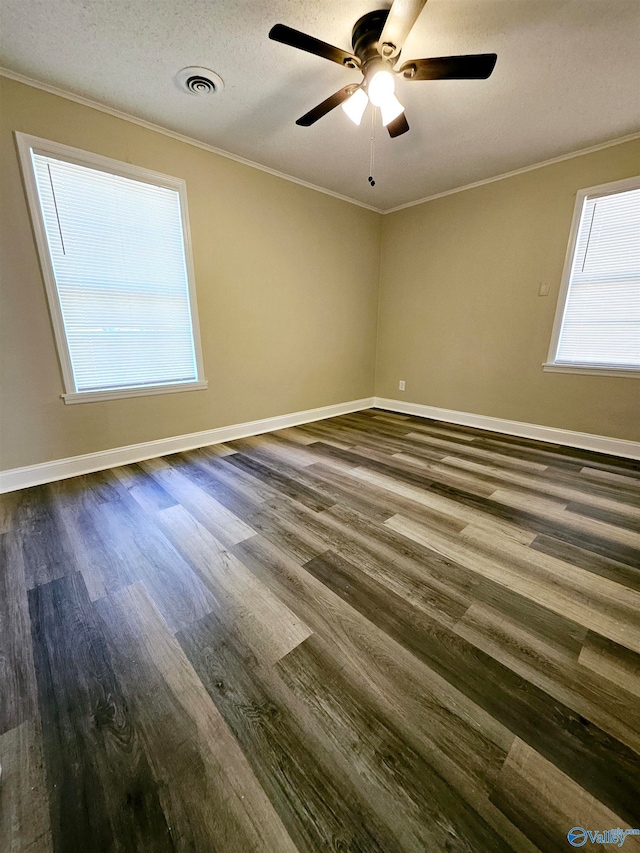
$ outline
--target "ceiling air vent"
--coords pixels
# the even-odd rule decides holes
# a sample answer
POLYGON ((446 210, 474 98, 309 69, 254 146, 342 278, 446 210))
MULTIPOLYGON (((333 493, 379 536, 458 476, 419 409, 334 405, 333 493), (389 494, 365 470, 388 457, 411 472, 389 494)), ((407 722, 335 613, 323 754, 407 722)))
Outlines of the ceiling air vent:
POLYGON ((200 96, 207 95, 211 95, 221 91, 224 87, 224 82, 220 76, 207 68, 194 66, 190 66, 180 70, 176 76, 176 80, 181 90, 190 94, 200 96))

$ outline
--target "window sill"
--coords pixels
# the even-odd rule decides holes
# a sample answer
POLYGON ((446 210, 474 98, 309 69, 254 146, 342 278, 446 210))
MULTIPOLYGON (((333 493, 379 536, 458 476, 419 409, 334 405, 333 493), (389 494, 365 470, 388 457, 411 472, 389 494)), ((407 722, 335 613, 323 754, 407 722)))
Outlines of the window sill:
POLYGON ((543 363, 543 371, 548 372, 554 372, 595 375, 608 376, 620 376, 634 378, 640 378, 640 368, 623 368, 592 365, 580 365, 553 363, 543 363))
POLYGON ((61 395, 66 404, 77 404, 143 396, 182 392, 207 389, 208 385, 206 380, 192 382, 176 383, 163 385, 143 386, 119 389, 100 391, 74 392, 61 395))

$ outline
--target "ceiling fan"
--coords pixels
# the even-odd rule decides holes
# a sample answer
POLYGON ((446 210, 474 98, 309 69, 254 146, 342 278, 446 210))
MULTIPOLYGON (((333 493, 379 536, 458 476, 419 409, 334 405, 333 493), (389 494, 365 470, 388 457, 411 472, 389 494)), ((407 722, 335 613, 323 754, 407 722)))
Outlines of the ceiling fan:
POLYGON ((275 25, 268 34, 271 39, 311 53, 350 68, 359 69, 363 75, 363 81, 345 86, 297 120, 296 124, 307 127, 313 124, 340 104, 353 122, 359 125, 369 101, 381 111, 382 122, 392 137, 397 137, 409 130, 404 108, 396 96, 394 74, 413 81, 452 79, 486 79, 491 75, 497 60, 497 54, 464 55, 410 60, 397 67, 401 50, 408 35, 427 0, 394 0, 390 9, 370 12, 359 19, 352 30, 352 54, 346 51, 282 24, 275 25))

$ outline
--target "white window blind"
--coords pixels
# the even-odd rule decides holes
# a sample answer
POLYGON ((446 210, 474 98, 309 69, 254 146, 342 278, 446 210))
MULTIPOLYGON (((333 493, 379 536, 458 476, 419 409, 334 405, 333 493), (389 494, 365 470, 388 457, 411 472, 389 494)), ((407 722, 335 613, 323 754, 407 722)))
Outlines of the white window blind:
POLYGON ((566 300, 558 339, 555 364, 565 364, 640 369, 640 188, 604 195, 586 196, 583 203, 573 257, 566 300))
POLYGON ((191 382, 199 380, 194 338, 180 194, 176 189, 137 180, 31 151, 34 174, 69 354, 75 392, 104 391, 191 382))

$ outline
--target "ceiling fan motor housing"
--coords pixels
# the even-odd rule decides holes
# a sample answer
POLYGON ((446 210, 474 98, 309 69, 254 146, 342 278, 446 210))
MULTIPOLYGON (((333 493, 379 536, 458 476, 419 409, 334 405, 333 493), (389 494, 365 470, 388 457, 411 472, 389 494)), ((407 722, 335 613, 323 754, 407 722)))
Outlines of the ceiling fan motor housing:
POLYGON ((353 51, 361 63, 361 69, 366 75, 367 67, 373 63, 380 63, 381 55, 378 49, 378 45, 383 28, 389 14, 389 10, 378 10, 366 14, 359 19, 353 27, 352 36, 353 51))

